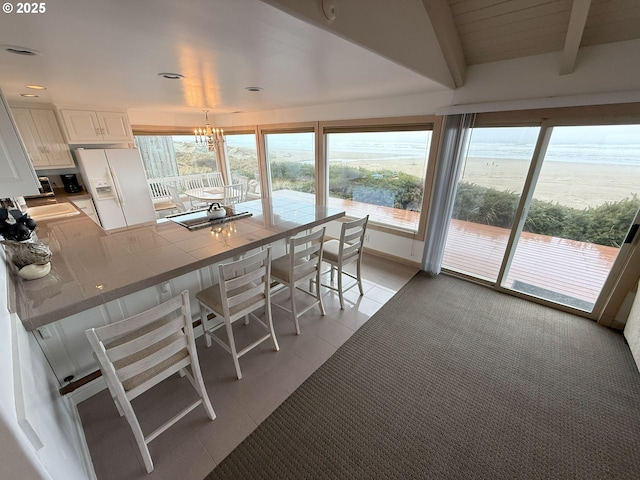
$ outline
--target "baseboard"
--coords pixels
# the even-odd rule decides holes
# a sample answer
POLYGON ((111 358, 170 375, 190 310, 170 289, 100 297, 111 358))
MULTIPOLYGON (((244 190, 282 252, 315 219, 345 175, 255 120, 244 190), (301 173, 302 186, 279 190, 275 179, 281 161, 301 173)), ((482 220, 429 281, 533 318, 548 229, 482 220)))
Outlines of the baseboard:
POLYGON ((414 268, 421 269, 421 263, 414 261, 401 257, 393 255, 383 252, 364 247, 364 253, 381 258, 405 265, 414 268))
POLYGON ((92 461, 81 420, 77 407, 77 405, 74 401, 70 399, 71 408, 74 419, 73 423, 75 427, 77 438, 79 439, 79 443, 81 447, 81 454, 84 468, 89 480, 97 480, 97 478, 92 461))

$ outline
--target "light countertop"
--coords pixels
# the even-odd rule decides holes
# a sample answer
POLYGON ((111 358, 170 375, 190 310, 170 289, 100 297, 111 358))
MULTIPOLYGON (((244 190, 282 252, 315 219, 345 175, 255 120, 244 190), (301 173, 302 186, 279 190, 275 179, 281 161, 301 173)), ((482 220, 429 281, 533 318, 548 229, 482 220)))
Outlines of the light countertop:
POLYGON ((53 254, 51 273, 41 279, 26 281, 14 275, 17 312, 27 330, 31 330, 198 269, 213 264, 344 216, 344 212, 326 207, 318 207, 296 192, 278 191, 271 198, 251 201, 236 206, 236 211, 249 211, 253 215, 210 228, 189 230, 167 219, 120 229, 105 231, 84 214, 73 217, 39 222, 35 232, 39 241, 49 246, 53 254))

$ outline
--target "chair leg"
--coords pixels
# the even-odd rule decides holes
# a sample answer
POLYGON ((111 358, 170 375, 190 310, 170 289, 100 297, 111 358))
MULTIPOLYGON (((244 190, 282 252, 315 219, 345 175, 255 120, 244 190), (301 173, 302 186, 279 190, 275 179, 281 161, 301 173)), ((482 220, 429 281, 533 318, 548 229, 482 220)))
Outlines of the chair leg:
POLYGON ((233 333, 232 328, 232 323, 225 321, 225 324, 228 338, 229 346, 234 363, 238 379, 242 379, 242 374, 240 369, 238 357, 233 333))
POLYGON ((134 411, 129 403, 122 406, 124 411, 124 415, 131 428, 145 465, 147 473, 151 473, 154 469, 153 462, 144 436, 134 411))
POLYGON ((296 335, 300 335, 300 329, 297 310, 295 300, 295 284, 289 285, 290 292, 291 314, 292 312, 293 320, 295 325, 296 335))
POLYGON ((208 349, 212 346, 212 341, 210 337, 210 334, 207 329, 206 324, 208 323, 207 310, 206 306, 203 303, 199 302, 201 315, 201 321, 203 329, 205 340, 205 344, 208 349))
MULTIPOLYGON (((315 283, 316 283, 316 296, 318 300, 321 313, 322 317, 326 314, 325 311, 322 298, 320 289, 321 285, 320 278, 320 269, 318 269, 318 270, 315 283)), ((311 284, 311 279, 310 282, 311 284)))
POLYGON ((359 288, 360 294, 360 296, 363 296, 364 294, 362 282, 361 269, 361 262, 359 259, 357 262, 357 280, 359 288))
POLYGON ((265 318, 267 321, 267 325, 268 325, 275 351, 279 351, 279 344, 278 344, 273 324, 271 310, 271 306, 270 302, 266 302, 265 307, 265 318))
POLYGON ((339 266, 337 271, 338 275, 338 290, 341 310, 344 310, 344 306, 343 287, 343 277, 342 268, 343 267, 339 266))
POLYGON ((194 382, 194 386, 200 397, 202 399, 203 405, 208 417, 213 421, 216 417, 215 411, 214 411, 207 394, 203 379, 199 365, 191 364, 192 375, 195 381, 194 382))

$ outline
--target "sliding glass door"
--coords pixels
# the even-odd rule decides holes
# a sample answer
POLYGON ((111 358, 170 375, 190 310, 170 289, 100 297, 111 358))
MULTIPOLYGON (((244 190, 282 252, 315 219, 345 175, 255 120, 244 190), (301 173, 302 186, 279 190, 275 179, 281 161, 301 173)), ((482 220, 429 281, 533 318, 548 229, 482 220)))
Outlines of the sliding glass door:
POLYGON ((512 258, 508 263, 502 281, 503 287, 589 312, 593 309, 640 207, 640 126, 601 125, 597 126, 556 126, 552 129, 530 200, 522 229, 514 246, 512 258))
POLYGON ((522 127, 502 127, 476 128, 472 130, 457 187, 457 194, 443 259, 443 267, 474 277, 495 282, 500 271, 517 207, 520 200, 540 129, 537 125, 522 127))
POLYGON ((640 125, 546 125, 542 127, 505 127, 473 129, 458 188, 453 217, 450 224, 443 264, 444 268, 482 279, 504 288, 587 312, 592 312, 618 259, 624 257, 631 226, 636 222, 640 201, 640 125))

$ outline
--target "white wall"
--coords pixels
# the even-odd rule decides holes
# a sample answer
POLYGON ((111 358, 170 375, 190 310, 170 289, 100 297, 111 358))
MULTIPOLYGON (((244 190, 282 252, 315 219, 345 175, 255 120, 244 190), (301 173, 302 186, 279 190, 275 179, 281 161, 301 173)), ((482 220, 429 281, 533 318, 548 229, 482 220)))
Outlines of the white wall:
POLYGON ((7 302, 8 282, 4 260, 4 252, 0 252, 0 292, 4 292, 0 304, 0 479, 20 479, 85 480, 93 477, 92 467, 88 465, 89 460, 83 456, 84 448, 81 426, 74 407, 68 399, 59 395, 57 381, 47 361, 32 334, 25 331, 16 315, 10 315, 7 302))
POLYGON ((574 73, 560 76, 561 52, 545 54, 468 67, 466 84, 454 92, 453 105, 493 102, 532 100, 527 108, 550 105, 549 100, 554 99, 557 106, 562 106, 563 97, 568 97, 570 101, 569 105, 586 105, 599 103, 608 96, 612 99, 604 103, 640 102, 640 39, 581 48, 578 55, 574 73), (578 103, 573 100, 580 96, 578 103))

